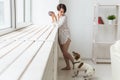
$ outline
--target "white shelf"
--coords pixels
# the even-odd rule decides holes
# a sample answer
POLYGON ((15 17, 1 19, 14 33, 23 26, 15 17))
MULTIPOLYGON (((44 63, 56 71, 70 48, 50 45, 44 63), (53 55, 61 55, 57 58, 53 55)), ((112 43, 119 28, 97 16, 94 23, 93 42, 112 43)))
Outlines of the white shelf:
POLYGON ((110 3, 106 2, 102 1, 104 2, 99 1, 98 3, 96 0, 95 6, 99 6, 97 5, 102 6, 120 6, 119 0, 117 3, 115 2, 110 3))
POLYGON ((109 59, 96 59, 96 63, 99 64, 110 64, 111 62, 111 60, 109 59))
POLYGON ((114 44, 116 42, 94 42, 94 44, 114 44))
POLYGON ((98 3, 96 4, 95 5, 94 10, 94 14, 93 29, 93 58, 94 62, 99 63, 110 63, 110 46, 115 43, 115 42, 118 38, 120 31, 119 33, 119 28, 120 22, 118 21, 120 21, 119 17, 120 9, 119 10, 120 5, 118 4, 102 4, 98 3), (107 17, 110 15, 115 15, 116 17, 116 18, 113 22, 113 24, 109 24, 108 21, 107 17), (98 20, 99 18, 100 20, 100 22, 99 23, 102 23, 100 24, 98 24, 98 20))
POLYGON ((99 26, 97 25, 102 26, 118 26, 118 24, 109 24, 103 23, 105 24, 99 24, 94 21, 94 23, 93 21, 94 26, 99 26))
POLYGON ((95 26, 118 26, 118 24, 98 24, 94 23, 95 26))
POLYGON ((120 6, 120 4, 99 4, 99 6, 120 6))

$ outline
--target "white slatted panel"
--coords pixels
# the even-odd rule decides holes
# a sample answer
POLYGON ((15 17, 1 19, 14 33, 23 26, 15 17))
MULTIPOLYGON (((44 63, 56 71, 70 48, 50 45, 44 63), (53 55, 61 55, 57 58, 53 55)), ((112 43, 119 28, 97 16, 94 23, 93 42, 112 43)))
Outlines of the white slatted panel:
POLYGON ((5 40, 1 42, 0 45, 0 49, 1 49, 13 43, 15 41, 13 40, 5 40))
MULTIPOLYGON (((49 28, 49 26, 47 26, 39 32, 31 38, 28 40, 38 40, 49 28)), ((41 40, 43 41, 42 38, 41 40)))
POLYGON ((30 34, 40 28, 36 28, 35 26, 35 28, 25 32, 21 34, 11 38, 17 40, 18 40, 25 36, 29 35, 30 34))
POLYGON ((22 74, 26 68, 31 62, 34 57, 36 56, 37 52, 41 46, 43 42, 35 42, 34 44, 21 55, 9 68, 8 66, 8 70, 7 68, 5 72, 2 73, 4 74, 1 74, 0 79, 1 80, 18 80, 19 78, 22 74))
POLYGON ((21 45, 23 41, 14 41, 13 43, 7 46, 0 50, 0 59, 4 57, 4 56, 8 54, 17 47, 21 45))
POLYGON ((55 41, 55 39, 57 32, 58 28, 56 27, 54 27, 53 31, 52 31, 47 40, 48 41, 55 41))
POLYGON ((35 30, 31 32, 24 36, 24 35, 18 38, 19 41, 20 39, 23 40, 27 40, 32 37, 37 33, 41 31, 43 29, 41 28, 36 28, 35 30))
POLYGON ((56 80, 57 69, 57 62, 55 62, 56 56, 57 58, 56 46, 55 39, 57 40, 57 28, 54 27, 49 25, 37 26, 33 25, 33 26, 16 31, 13 32, 0 37, 0 80, 56 80), (56 54, 54 54, 55 52, 56 54), (56 69, 54 69, 55 67, 56 69))
POLYGON ((23 76, 19 79, 22 80, 42 80, 42 77, 44 73, 45 67, 46 69, 47 61, 48 61, 51 50, 53 43, 51 42, 46 42, 40 50, 35 58, 31 64, 26 71, 24 75, 21 75, 23 76), (34 74, 36 75, 33 75, 34 74))
POLYGON ((31 46, 33 42, 31 41, 24 41, 21 45, 7 55, 0 60, 0 66, 1 64, 0 69, 0 74, 4 73, 2 72, 5 71, 11 64, 12 66, 12 63, 16 60, 23 54, 24 54, 25 50, 26 50, 31 46))
POLYGON ((45 41, 51 33, 54 28, 55 27, 50 26, 50 28, 44 32, 42 36, 38 39, 39 41, 44 40, 45 41))

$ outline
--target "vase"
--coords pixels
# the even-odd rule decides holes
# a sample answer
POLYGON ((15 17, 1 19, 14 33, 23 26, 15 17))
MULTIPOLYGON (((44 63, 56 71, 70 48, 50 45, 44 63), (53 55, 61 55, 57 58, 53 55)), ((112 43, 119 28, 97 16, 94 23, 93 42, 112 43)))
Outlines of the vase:
POLYGON ((109 25, 113 24, 113 20, 108 20, 108 24, 111 24, 109 25))

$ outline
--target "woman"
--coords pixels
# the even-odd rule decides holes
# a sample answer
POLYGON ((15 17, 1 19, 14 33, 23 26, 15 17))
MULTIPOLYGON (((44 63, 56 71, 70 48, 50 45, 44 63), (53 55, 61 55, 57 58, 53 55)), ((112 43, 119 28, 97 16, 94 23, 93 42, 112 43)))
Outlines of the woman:
POLYGON ((70 33, 69 29, 67 25, 67 18, 65 14, 66 10, 66 6, 63 4, 59 4, 57 7, 58 13, 57 17, 54 13, 53 11, 51 14, 52 20, 54 24, 58 25, 59 29, 58 28, 59 33, 58 34, 58 38, 61 50, 63 54, 66 65, 67 66, 61 69, 63 70, 70 70, 71 69, 70 66, 69 59, 73 64, 74 62, 74 61, 73 57, 69 54, 68 49, 71 41, 70 37, 70 33))

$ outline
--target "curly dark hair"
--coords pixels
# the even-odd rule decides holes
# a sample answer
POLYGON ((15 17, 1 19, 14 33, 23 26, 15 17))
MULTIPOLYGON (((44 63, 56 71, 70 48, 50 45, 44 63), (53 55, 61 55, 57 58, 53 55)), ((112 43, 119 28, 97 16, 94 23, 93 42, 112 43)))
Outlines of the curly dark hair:
POLYGON ((61 8, 64 9, 64 13, 65 13, 67 9, 66 8, 65 4, 60 3, 59 5, 58 3, 57 9, 59 12, 61 8))

